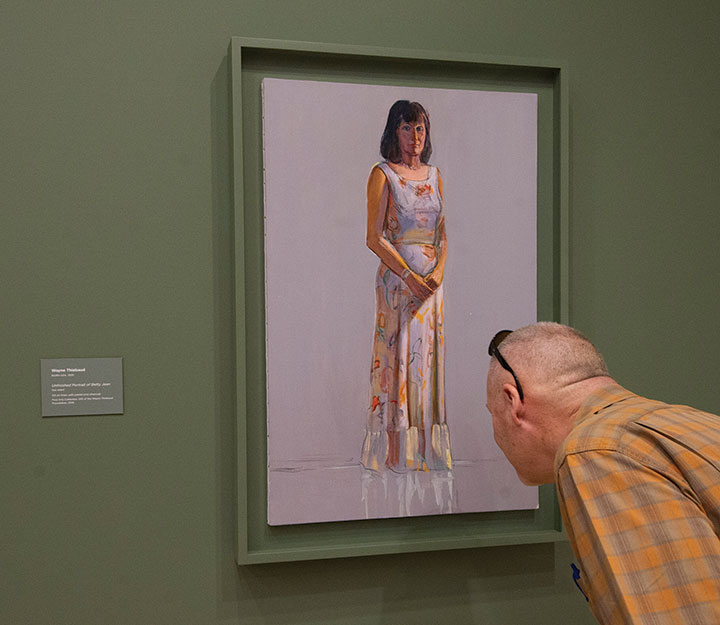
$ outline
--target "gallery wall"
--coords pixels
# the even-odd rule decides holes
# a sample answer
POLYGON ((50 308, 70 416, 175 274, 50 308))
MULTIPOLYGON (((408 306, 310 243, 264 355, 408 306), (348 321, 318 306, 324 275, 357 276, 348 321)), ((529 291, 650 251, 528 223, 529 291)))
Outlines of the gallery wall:
POLYGON ((598 343, 618 381, 641 393, 720 412, 720 334, 715 330, 719 289, 720 178, 719 50, 720 6, 713 1, 574 2, 383 2, 247 0, 28 3, 11 0, 0 12, 2 98, 0 102, 0 266, 2 270, 0 422, 0 622, 18 624, 289 624, 491 623, 508 625, 594 622, 570 577, 571 554, 565 543, 242 567, 234 564, 234 384, 231 166, 228 46, 231 36, 342 43, 565 61, 570 74, 570 320, 598 343), (124 358, 125 410, 122 416, 40 418, 40 358, 118 356, 124 358))

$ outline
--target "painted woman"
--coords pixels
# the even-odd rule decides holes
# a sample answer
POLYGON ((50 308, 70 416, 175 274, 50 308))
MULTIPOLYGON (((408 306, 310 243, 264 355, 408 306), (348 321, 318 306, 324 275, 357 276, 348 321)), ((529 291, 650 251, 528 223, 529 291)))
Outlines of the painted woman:
POLYGON ((384 160, 372 167, 367 184, 367 245, 381 261, 376 277, 376 314, 372 353, 369 414, 361 461, 364 468, 374 472, 449 472, 452 467, 449 433, 446 421, 444 389, 443 281, 447 252, 442 179, 437 168, 428 163, 432 150, 429 115, 420 103, 403 100, 394 103, 389 112, 380 150, 384 160))

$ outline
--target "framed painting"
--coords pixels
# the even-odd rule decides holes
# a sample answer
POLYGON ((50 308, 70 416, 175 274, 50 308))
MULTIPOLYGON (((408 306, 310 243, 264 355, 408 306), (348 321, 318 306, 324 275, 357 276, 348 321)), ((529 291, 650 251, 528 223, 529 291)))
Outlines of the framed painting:
POLYGON ((482 59, 469 56, 235 38, 231 46, 235 191, 238 419, 238 562, 251 563, 559 540, 562 535, 552 487, 525 488, 494 445, 484 395, 488 337, 501 327, 516 327, 540 319, 567 320, 567 155, 566 74, 561 64, 482 59), (380 152, 389 109, 395 103, 419 103, 433 155, 408 166, 380 152), (370 195, 374 175, 386 185, 379 230, 401 253, 390 259, 371 244, 370 195), (433 286, 432 293, 404 298, 399 276, 412 272, 433 286), (443 265, 438 285, 428 278, 439 264, 443 265), (403 192, 415 207, 410 214, 402 204, 403 192))

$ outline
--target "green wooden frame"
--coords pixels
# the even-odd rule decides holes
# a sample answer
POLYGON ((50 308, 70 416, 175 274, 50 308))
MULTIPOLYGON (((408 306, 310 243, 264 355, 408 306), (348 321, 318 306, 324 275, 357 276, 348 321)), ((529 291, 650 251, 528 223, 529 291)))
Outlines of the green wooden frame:
POLYGON ((492 58, 468 54, 238 38, 232 39, 230 48, 232 77, 232 123, 234 188, 237 411, 237 562, 247 564, 548 542, 564 539, 554 487, 540 487, 538 510, 532 510, 338 522, 270 527, 266 522, 267 499, 263 209, 261 109, 260 82, 265 77, 450 88, 535 92, 538 98, 538 319, 568 322, 568 104, 567 71, 563 63, 492 58))

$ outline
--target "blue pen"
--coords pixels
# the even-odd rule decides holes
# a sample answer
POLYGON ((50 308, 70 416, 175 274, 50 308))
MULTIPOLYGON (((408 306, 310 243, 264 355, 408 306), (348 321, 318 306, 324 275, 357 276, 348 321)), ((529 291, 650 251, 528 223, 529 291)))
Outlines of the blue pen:
POLYGON ((589 603, 589 598, 583 590, 579 583, 580 575, 581 575, 580 570, 574 563, 571 563, 571 568, 573 572, 573 580, 575 584, 580 591, 589 603))

